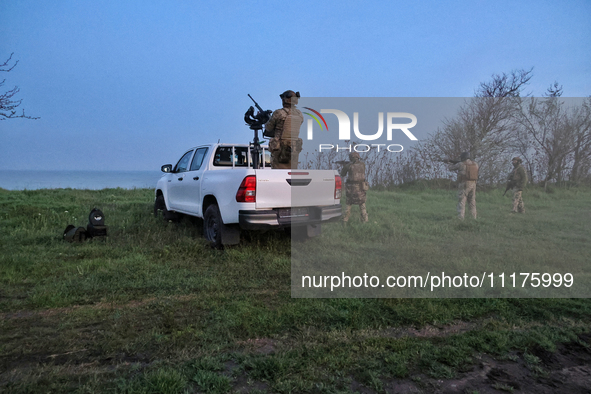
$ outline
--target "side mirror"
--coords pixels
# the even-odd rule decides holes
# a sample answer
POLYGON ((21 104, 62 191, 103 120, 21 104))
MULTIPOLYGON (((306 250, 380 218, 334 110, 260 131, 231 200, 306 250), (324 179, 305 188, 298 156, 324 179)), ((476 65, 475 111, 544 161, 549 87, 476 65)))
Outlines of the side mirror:
POLYGON ((165 173, 171 173, 173 168, 172 164, 166 164, 161 167, 161 171, 165 173))

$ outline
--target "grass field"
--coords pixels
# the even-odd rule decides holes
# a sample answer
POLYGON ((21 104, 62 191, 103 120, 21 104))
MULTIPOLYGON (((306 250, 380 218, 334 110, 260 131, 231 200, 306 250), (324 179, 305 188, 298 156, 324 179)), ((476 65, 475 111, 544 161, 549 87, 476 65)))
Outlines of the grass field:
MULTIPOLYGON (((586 387, 585 372, 568 380, 555 373, 562 366, 585 368, 591 363, 591 302, 588 298, 527 299, 507 298, 350 298, 316 299, 291 297, 291 240, 281 232, 245 233, 241 245, 221 251, 209 248, 201 237, 201 222, 185 218, 179 223, 167 223, 152 216, 153 191, 110 189, 100 191, 66 190, 0 191, 0 391, 15 393, 116 393, 255 392, 385 392, 400 391, 444 392, 450 381, 465 392, 514 391, 527 384, 564 387, 579 378, 581 387, 586 387), (103 209, 110 236, 75 245, 61 240, 66 225, 85 226, 92 207, 103 209)), ((554 190, 551 194, 533 188, 524 193, 527 215, 510 217, 510 200, 497 190, 478 194, 479 221, 456 221, 454 191, 413 188, 369 193, 368 202, 371 224, 326 225, 323 236, 304 243, 315 254, 360 240, 398 246, 398 261, 409 261, 418 256, 427 261, 434 257, 473 261, 496 245, 509 245, 516 261, 551 260, 565 268, 590 262, 591 191, 587 189, 554 190), (471 236, 476 242, 478 254, 469 248, 453 249, 446 245, 471 236), (514 245, 508 241, 517 234, 523 238, 514 245)))
POLYGON ((591 224, 591 194, 586 190, 568 190, 547 194, 534 189, 526 194, 527 214, 511 214, 512 200, 497 190, 478 194, 478 220, 473 220, 466 207, 466 221, 456 219, 454 193, 448 190, 422 190, 414 188, 404 191, 398 190, 372 193, 368 199, 372 215, 368 224, 359 224, 359 209, 354 208, 351 223, 346 229, 339 226, 325 226, 324 237, 315 242, 292 243, 292 267, 293 295, 332 297, 463 297, 591 297, 591 224), (369 285, 339 287, 335 289, 302 287, 302 276, 314 276, 318 283, 328 275, 335 278, 335 285, 341 281, 343 273, 350 277, 375 276, 376 288, 369 285), (384 284, 389 274, 395 278, 422 275, 426 288, 389 287, 384 284), (462 286, 450 288, 448 279, 444 288, 439 281, 443 273, 449 278, 461 279, 462 286), (520 273, 539 273, 534 280, 520 273), (463 277, 465 272, 475 286, 470 286, 463 277), (484 276, 485 286, 477 286, 484 276), (502 288, 500 274, 505 274, 502 288), (565 277, 575 281, 566 284, 565 277))

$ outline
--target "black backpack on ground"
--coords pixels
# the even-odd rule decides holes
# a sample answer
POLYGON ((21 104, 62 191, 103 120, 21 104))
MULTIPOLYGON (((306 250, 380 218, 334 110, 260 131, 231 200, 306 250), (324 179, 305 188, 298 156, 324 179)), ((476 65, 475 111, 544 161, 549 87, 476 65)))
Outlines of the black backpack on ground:
POLYGON ((89 215, 89 222, 86 229, 90 237, 107 236, 107 227, 104 223, 104 215, 102 211, 98 208, 94 208, 89 215))

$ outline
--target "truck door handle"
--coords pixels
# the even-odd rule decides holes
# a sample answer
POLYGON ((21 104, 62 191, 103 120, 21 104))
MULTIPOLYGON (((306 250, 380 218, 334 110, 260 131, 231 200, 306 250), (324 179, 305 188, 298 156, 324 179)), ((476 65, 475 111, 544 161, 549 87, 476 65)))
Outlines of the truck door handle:
POLYGON ((193 180, 197 180, 201 179, 197 176, 193 178, 193 180))
POLYGON ((182 181, 183 180, 182 176, 181 178, 178 178, 178 181, 182 181))

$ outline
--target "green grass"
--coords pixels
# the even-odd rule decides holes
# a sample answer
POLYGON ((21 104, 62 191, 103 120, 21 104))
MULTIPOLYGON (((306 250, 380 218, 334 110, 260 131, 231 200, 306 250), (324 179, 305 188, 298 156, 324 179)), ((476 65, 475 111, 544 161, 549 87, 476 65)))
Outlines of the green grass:
POLYGON ((591 195, 587 189, 562 191, 552 194, 547 194, 534 189, 526 195, 527 214, 511 214, 511 199, 497 190, 486 193, 477 192, 478 221, 468 216, 463 222, 457 219, 455 213, 455 190, 411 190, 370 193, 369 204, 370 223, 362 224, 354 214, 348 227, 334 226, 326 228, 324 236, 316 242, 294 243, 292 247, 293 266, 292 279, 296 295, 332 297, 352 296, 379 297, 480 297, 484 296, 507 297, 591 297, 591 270, 588 263, 591 259, 591 224, 591 195), (361 288, 331 290, 321 289, 301 289, 302 276, 352 275, 377 275, 383 284, 388 275, 426 275, 445 274, 449 276, 467 274, 481 278, 485 272, 487 286, 473 288, 425 290, 379 287, 373 290, 361 288), (521 286, 525 277, 519 273, 531 273, 572 274, 575 279, 572 287, 521 286), (510 274, 516 272, 515 287, 508 288, 510 274), (489 276, 493 272, 496 287, 491 290, 489 276), (505 273, 505 288, 500 287, 500 273, 505 273))
MULTIPOLYGON (((280 232, 245 233, 241 245, 220 251, 210 249, 201 237, 201 222, 192 219, 170 224, 152 217, 153 191, 113 189, 93 191, 67 190, 0 191, 0 391, 19 393, 74 392, 162 393, 247 391, 254 392, 349 392, 360 386, 380 393, 392 379, 422 380, 451 378, 473 367, 481 353, 500 358, 519 356, 532 370, 541 371, 534 349, 553 351, 563 343, 579 341, 580 334, 589 332, 591 304, 588 299, 442 298, 352 298, 316 299, 291 297, 291 240, 280 232), (76 245, 61 240, 66 225, 85 226, 92 207, 103 209, 110 236, 76 245)), ((372 245, 395 245, 397 263, 454 259, 457 269, 467 269, 466 262, 483 261, 492 253, 521 262, 560 259, 574 265, 589 260, 591 191, 587 189, 554 190, 553 194, 531 189, 524 194, 527 215, 510 217, 510 200, 497 190, 478 194, 479 221, 456 221, 454 190, 420 190, 412 189, 368 193, 368 202, 371 224, 325 225, 323 236, 302 244, 320 260, 332 254, 346 258, 350 253, 364 255, 359 240, 372 245), (467 237, 476 248, 457 249, 467 237)))

